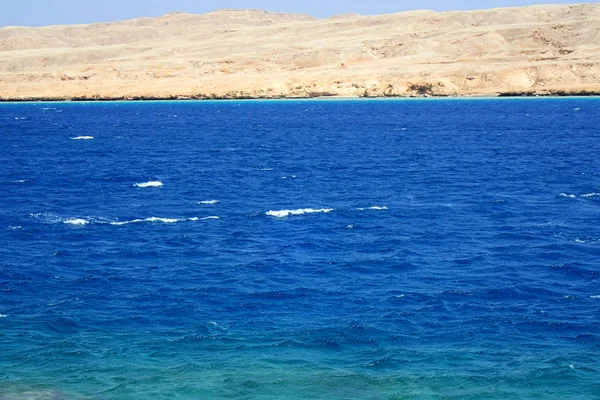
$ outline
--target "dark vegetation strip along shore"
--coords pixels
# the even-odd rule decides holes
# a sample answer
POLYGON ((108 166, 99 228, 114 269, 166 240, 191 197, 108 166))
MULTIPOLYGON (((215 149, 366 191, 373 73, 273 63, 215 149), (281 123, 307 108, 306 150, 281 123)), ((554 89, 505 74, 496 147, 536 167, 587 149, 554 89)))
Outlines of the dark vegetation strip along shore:
MULTIPOLYGON (((63 97, 24 97, 12 98, 8 97, 4 98, 0 97, 0 102, 47 102, 90 101, 161 101, 210 100, 291 100, 333 98, 345 98, 337 95, 300 97, 280 96, 265 96, 261 97, 243 96, 224 96, 204 95, 186 96, 170 95, 168 96, 119 96, 113 97, 91 96, 63 97)), ((559 90, 546 92, 528 91, 510 91, 487 95, 474 95, 470 96, 462 95, 434 94, 425 94, 401 96, 397 95, 369 96, 361 96, 355 98, 424 98, 433 97, 456 98, 499 97, 589 97, 596 96, 600 97, 600 91, 590 91, 586 90, 578 91, 568 91, 559 90)))

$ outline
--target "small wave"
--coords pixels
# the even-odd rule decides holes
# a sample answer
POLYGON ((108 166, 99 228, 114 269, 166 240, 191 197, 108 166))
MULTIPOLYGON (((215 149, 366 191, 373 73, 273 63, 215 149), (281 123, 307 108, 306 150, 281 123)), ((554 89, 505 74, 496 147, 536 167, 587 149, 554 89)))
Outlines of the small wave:
MULTIPOLYGON (((91 224, 106 225, 113 225, 118 226, 139 223, 161 223, 170 224, 188 221, 215 220, 221 219, 217 216, 210 216, 202 218, 197 217, 187 218, 170 218, 152 217, 141 219, 135 219, 127 221, 119 221, 115 218, 93 217, 79 217, 65 218, 49 213, 40 213, 36 214, 30 214, 30 217, 38 219, 46 223, 53 224, 58 224, 60 223, 77 226, 83 226, 91 224)), ((9 227, 9 229, 19 229, 22 227, 9 227)))
POLYGON ((202 205, 213 205, 218 204, 221 202, 218 200, 205 200, 197 202, 197 204, 202 205))
POLYGON ((8 316, 9 315, 0 314, 0 318, 7 318, 8 316))
POLYGON ((32 218, 34 218, 42 221, 46 223, 54 224, 57 223, 64 222, 65 219, 58 216, 54 214, 48 213, 35 213, 28 215, 32 218))
POLYGON ((569 198, 576 198, 576 195, 572 194, 562 193, 558 196, 560 197, 569 198))
POLYGON ((28 118, 24 117, 15 117, 15 120, 25 120, 28 118))
POLYGON ((12 183, 25 183, 29 181, 30 180, 24 179, 20 180, 16 180, 11 182, 12 183))
POLYGON ((588 198, 593 197, 600 197, 600 193, 587 193, 589 194, 584 194, 580 196, 582 197, 588 198))
POLYGON ((590 237, 584 238, 579 237, 574 240, 575 242, 580 244, 595 243, 600 241, 600 239, 588 238, 590 237))
POLYGON ((161 218, 157 217, 150 217, 152 218, 141 219, 137 219, 128 221, 118 222, 112 222, 109 224, 119 226, 131 224, 147 222, 154 223, 160 222, 163 223, 175 223, 183 221, 180 219, 161 218))
POLYGON ((386 206, 371 206, 373 207, 365 208, 358 208, 357 210, 361 211, 372 210, 388 210, 388 207, 386 206))
POLYGON ((333 209, 318 209, 304 208, 306 209, 284 210, 280 210, 276 211, 272 210, 265 213, 268 216, 276 217, 281 218, 287 217, 291 215, 299 215, 317 213, 329 213, 333 211, 333 209))
POLYGON ((143 223, 159 223, 172 224, 182 222, 190 221, 194 222, 202 220, 208 220, 221 219, 217 216, 208 216, 210 217, 201 218, 197 217, 189 218, 175 219, 177 218, 167 218, 153 217, 142 219, 136 219, 128 221, 116 222, 112 222, 109 224, 116 226, 120 226, 132 224, 143 223))
POLYGON ((88 225, 90 222, 87 220, 78 218, 75 218, 71 219, 67 219, 63 221, 66 224, 75 225, 79 226, 88 225))
POLYGON ((600 299, 600 295, 594 295, 589 297, 592 299, 600 299))
POLYGON ((92 136, 78 136, 76 137, 72 137, 71 140, 92 140, 95 138, 92 136))
POLYGON ((282 179, 295 179, 298 177, 295 175, 291 175, 293 176, 284 176, 280 178, 282 179))
POLYGON ((20 226, 9 226, 8 229, 11 230, 17 230, 23 228, 20 226))
POLYGON ((148 181, 150 182, 141 183, 137 183, 132 186, 142 188, 156 187, 160 187, 164 186, 162 182, 160 181, 148 181))

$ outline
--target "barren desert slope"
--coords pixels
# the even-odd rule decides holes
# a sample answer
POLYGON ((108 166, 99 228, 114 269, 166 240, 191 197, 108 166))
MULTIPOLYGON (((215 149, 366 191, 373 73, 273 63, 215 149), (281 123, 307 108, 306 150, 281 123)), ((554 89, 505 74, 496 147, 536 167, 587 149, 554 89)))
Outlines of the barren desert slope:
POLYGON ((224 10, 202 15, 174 13, 157 18, 143 18, 121 22, 35 28, 7 27, 0 29, 0 99, 32 99, 233 98, 266 98, 331 96, 360 97, 435 95, 570 94, 600 93, 600 3, 570 5, 550 5, 463 12, 418 11, 378 16, 342 15, 319 20, 307 15, 285 14, 253 10, 224 10))

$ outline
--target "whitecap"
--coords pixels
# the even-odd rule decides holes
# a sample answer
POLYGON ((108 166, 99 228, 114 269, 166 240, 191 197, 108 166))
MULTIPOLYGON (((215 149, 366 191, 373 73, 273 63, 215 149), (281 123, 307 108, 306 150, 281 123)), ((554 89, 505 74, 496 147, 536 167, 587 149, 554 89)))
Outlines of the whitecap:
POLYGON ((148 181, 150 182, 141 183, 137 183, 132 186, 142 188, 155 187, 159 187, 163 186, 163 183, 159 181, 148 181))
POLYGON ((9 230, 17 230, 23 228, 20 226, 9 226, 9 230))
POLYGON ((25 179, 21 179, 21 180, 12 181, 11 183, 25 183, 29 181, 30 180, 25 179))
POLYGON ((576 195, 572 194, 562 193, 558 196, 562 197, 569 198, 576 198, 576 195))
POLYGON ((202 205, 214 205, 220 203, 220 200, 205 200, 197 202, 197 204, 202 205))
POLYGON ((181 222, 182 220, 181 219, 165 218, 153 217, 149 217, 151 218, 140 219, 136 219, 128 221, 118 222, 112 222, 109 224, 114 225, 118 225, 116 226, 131 224, 148 222, 151 223, 157 223, 157 222, 170 224, 173 223, 181 222))
POLYGON ((590 296, 591 299, 600 299, 600 295, 593 295, 595 296, 590 296))
POLYGON ((52 224, 59 223, 64 221, 64 218, 62 218, 54 214, 50 213, 33 213, 29 215, 32 218, 38 219, 46 223, 50 223, 52 224))
POLYGON ((587 193, 589 194, 584 194, 580 196, 582 197, 588 198, 591 197, 600 197, 600 193, 587 193))
POLYGON ((95 138, 92 136, 78 136, 76 137, 72 137, 71 140, 92 140, 95 138))
POLYGON ((388 210, 388 207, 386 206, 371 206, 373 207, 365 208, 357 208, 358 211, 375 210, 388 210))
POLYGON ((118 226, 141 223, 157 223, 172 224, 182 222, 190 221, 194 222, 202 220, 206 220, 219 219, 219 216, 208 216, 210 217, 198 218, 200 217, 184 218, 179 219, 175 218, 167 218, 153 217, 142 219, 136 219, 128 221, 114 222, 110 222, 111 225, 118 226))
POLYGON ((81 226, 89 224, 89 221, 88 221, 84 219, 76 218, 72 218, 74 219, 67 219, 63 221, 65 224, 76 225, 81 226))
POLYGON ((298 177, 295 175, 293 175, 289 177, 288 176, 284 176, 280 178, 282 179, 295 179, 298 177))
POLYGON ((9 315, 0 314, 0 318, 7 318, 8 316, 9 315))
POLYGON ((291 215, 299 215, 317 213, 328 213, 334 210, 332 209, 318 209, 304 208, 306 209, 285 210, 281 210, 273 211, 275 210, 267 211, 265 215, 280 218, 287 217, 291 215))

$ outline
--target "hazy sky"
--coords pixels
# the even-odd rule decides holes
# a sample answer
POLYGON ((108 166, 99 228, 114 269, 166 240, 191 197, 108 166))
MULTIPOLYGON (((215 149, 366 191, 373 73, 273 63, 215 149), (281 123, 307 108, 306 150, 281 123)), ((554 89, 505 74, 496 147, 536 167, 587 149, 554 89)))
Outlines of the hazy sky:
POLYGON ((418 1, 382 0, 237 0, 72 0, 0 0, 0 26, 13 25, 36 26, 54 24, 71 24, 121 20, 145 16, 157 16, 174 11, 184 11, 192 13, 203 13, 224 8, 251 8, 278 11, 306 13, 319 17, 325 17, 340 13, 357 12, 363 14, 377 14, 397 12, 416 9, 451 10, 518 6, 535 4, 556 3, 575 3, 585 1, 521 0, 424 0, 418 1))

